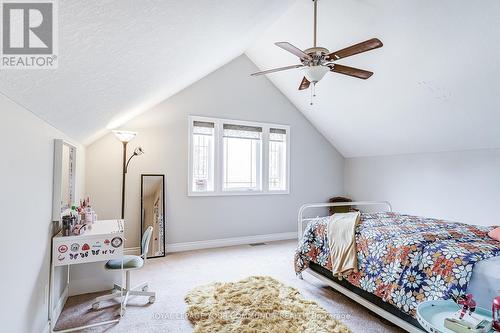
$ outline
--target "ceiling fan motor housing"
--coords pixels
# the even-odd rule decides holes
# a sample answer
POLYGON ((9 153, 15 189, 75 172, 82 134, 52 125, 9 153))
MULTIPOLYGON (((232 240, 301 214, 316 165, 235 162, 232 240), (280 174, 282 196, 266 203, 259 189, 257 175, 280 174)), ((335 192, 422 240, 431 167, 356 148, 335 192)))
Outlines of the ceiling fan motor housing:
POLYGON ((321 47, 313 47, 305 50, 304 51, 304 52, 312 57, 312 60, 306 59, 301 59, 301 62, 306 66, 315 66, 322 65, 326 63, 326 57, 329 53, 329 50, 325 48, 321 47))

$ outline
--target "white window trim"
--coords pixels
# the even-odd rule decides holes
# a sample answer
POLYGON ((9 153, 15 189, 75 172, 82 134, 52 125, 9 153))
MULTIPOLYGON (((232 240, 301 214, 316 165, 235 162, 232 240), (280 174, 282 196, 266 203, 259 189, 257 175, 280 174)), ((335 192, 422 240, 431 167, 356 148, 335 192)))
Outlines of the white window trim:
POLYGON ((290 126, 279 124, 245 121, 230 119, 203 117, 201 116, 188 116, 188 173, 187 190, 188 196, 201 196, 227 196, 250 195, 281 195, 290 193, 290 175, 291 171, 290 164, 290 144, 291 138, 290 126), (223 172, 223 131, 221 130, 223 123, 229 123, 237 125, 262 127, 262 137, 261 154, 262 158, 261 169, 261 190, 222 190, 223 172), (200 192, 192 190, 192 148, 192 123, 195 121, 214 122, 214 190, 200 192), (286 130, 286 183, 286 190, 274 191, 270 191, 268 182, 269 178, 269 132, 270 128, 282 129, 286 130))

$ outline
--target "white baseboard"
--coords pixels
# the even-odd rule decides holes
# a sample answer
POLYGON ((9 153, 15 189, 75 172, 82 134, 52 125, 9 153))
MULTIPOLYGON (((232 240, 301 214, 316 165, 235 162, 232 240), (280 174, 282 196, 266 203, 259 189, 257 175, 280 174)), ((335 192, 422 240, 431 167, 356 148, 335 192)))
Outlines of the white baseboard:
POLYGON ((288 232, 286 233, 281 233, 262 235, 229 238, 199 241, 179 243, 167 244, 167 253, 188 251, 195 250, 214 248, 231 246, 252 244, 253 243, 269 242, 274 241, 296 239, 297 237, 297 232, 288 232))
MULTIPOLYGON (((219 239, 199 241, 188 242, 168 244, 166 247, 167 253, 179 252, 204 249, 250 244, 255 243, 267 242, 285 240, 297 239, 297 232, 288 232, 284 233, 280 233, 261 235, 238 237, 219 239)), ((139 247, 125 248, 125 254, 139 255, 141 251, 139 247)))

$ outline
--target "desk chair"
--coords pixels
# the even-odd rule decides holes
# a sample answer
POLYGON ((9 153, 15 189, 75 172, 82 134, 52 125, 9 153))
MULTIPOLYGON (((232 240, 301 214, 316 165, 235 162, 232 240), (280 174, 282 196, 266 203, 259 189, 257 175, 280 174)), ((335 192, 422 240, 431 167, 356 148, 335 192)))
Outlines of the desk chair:
MULTIPOLYGON (((141 242, 141 256, 129 255, 123 255, 123 269, 126 273, 126 285, 125 287, 115 284, 110 294, 96 297, 92 306, 94 310, 98 309, 101 301, 103 301, 119 297, 124 297, 123 304, 123 311, 127 304, 129 296, 149 296, 149 303, 154 303, 156 295, 155 292, 148 292, 148 282, 142 283, 132 288, 131 287, 130 271, 140 269, 143 267, 146 261, 148 250, 153 228, 150 225, 143 234, 141 242)), ((108 270, 122 270, 122 259, 113 259, 108 261, 104 267, 108 270)))

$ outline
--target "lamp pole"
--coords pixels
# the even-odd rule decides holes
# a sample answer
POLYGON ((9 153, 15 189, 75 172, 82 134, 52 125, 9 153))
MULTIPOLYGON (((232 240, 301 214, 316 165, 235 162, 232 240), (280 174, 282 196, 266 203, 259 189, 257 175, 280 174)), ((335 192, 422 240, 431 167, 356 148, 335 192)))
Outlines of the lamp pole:
POLYGON ((125 197, 126 177, 126 165, 127 147, 127 143, 129 142, 122 142, 123 144, 123 160, 122 179, 122 186, 121 205, 121 219, 124 219, 124 211, 125 197))
POLYGON ((137 147, 127 161, 127 145, 137 134, 136 132, 119 130, 114 130, 113 132, 117 139, 122 142, 123 150, 123 155, 122 178, 122 182, 121 205, 121 219, 124 219, 125 203, 126 176, 128 165, 131 159, 135 156, 142 155, 144 152, 141 147, 137 147))

